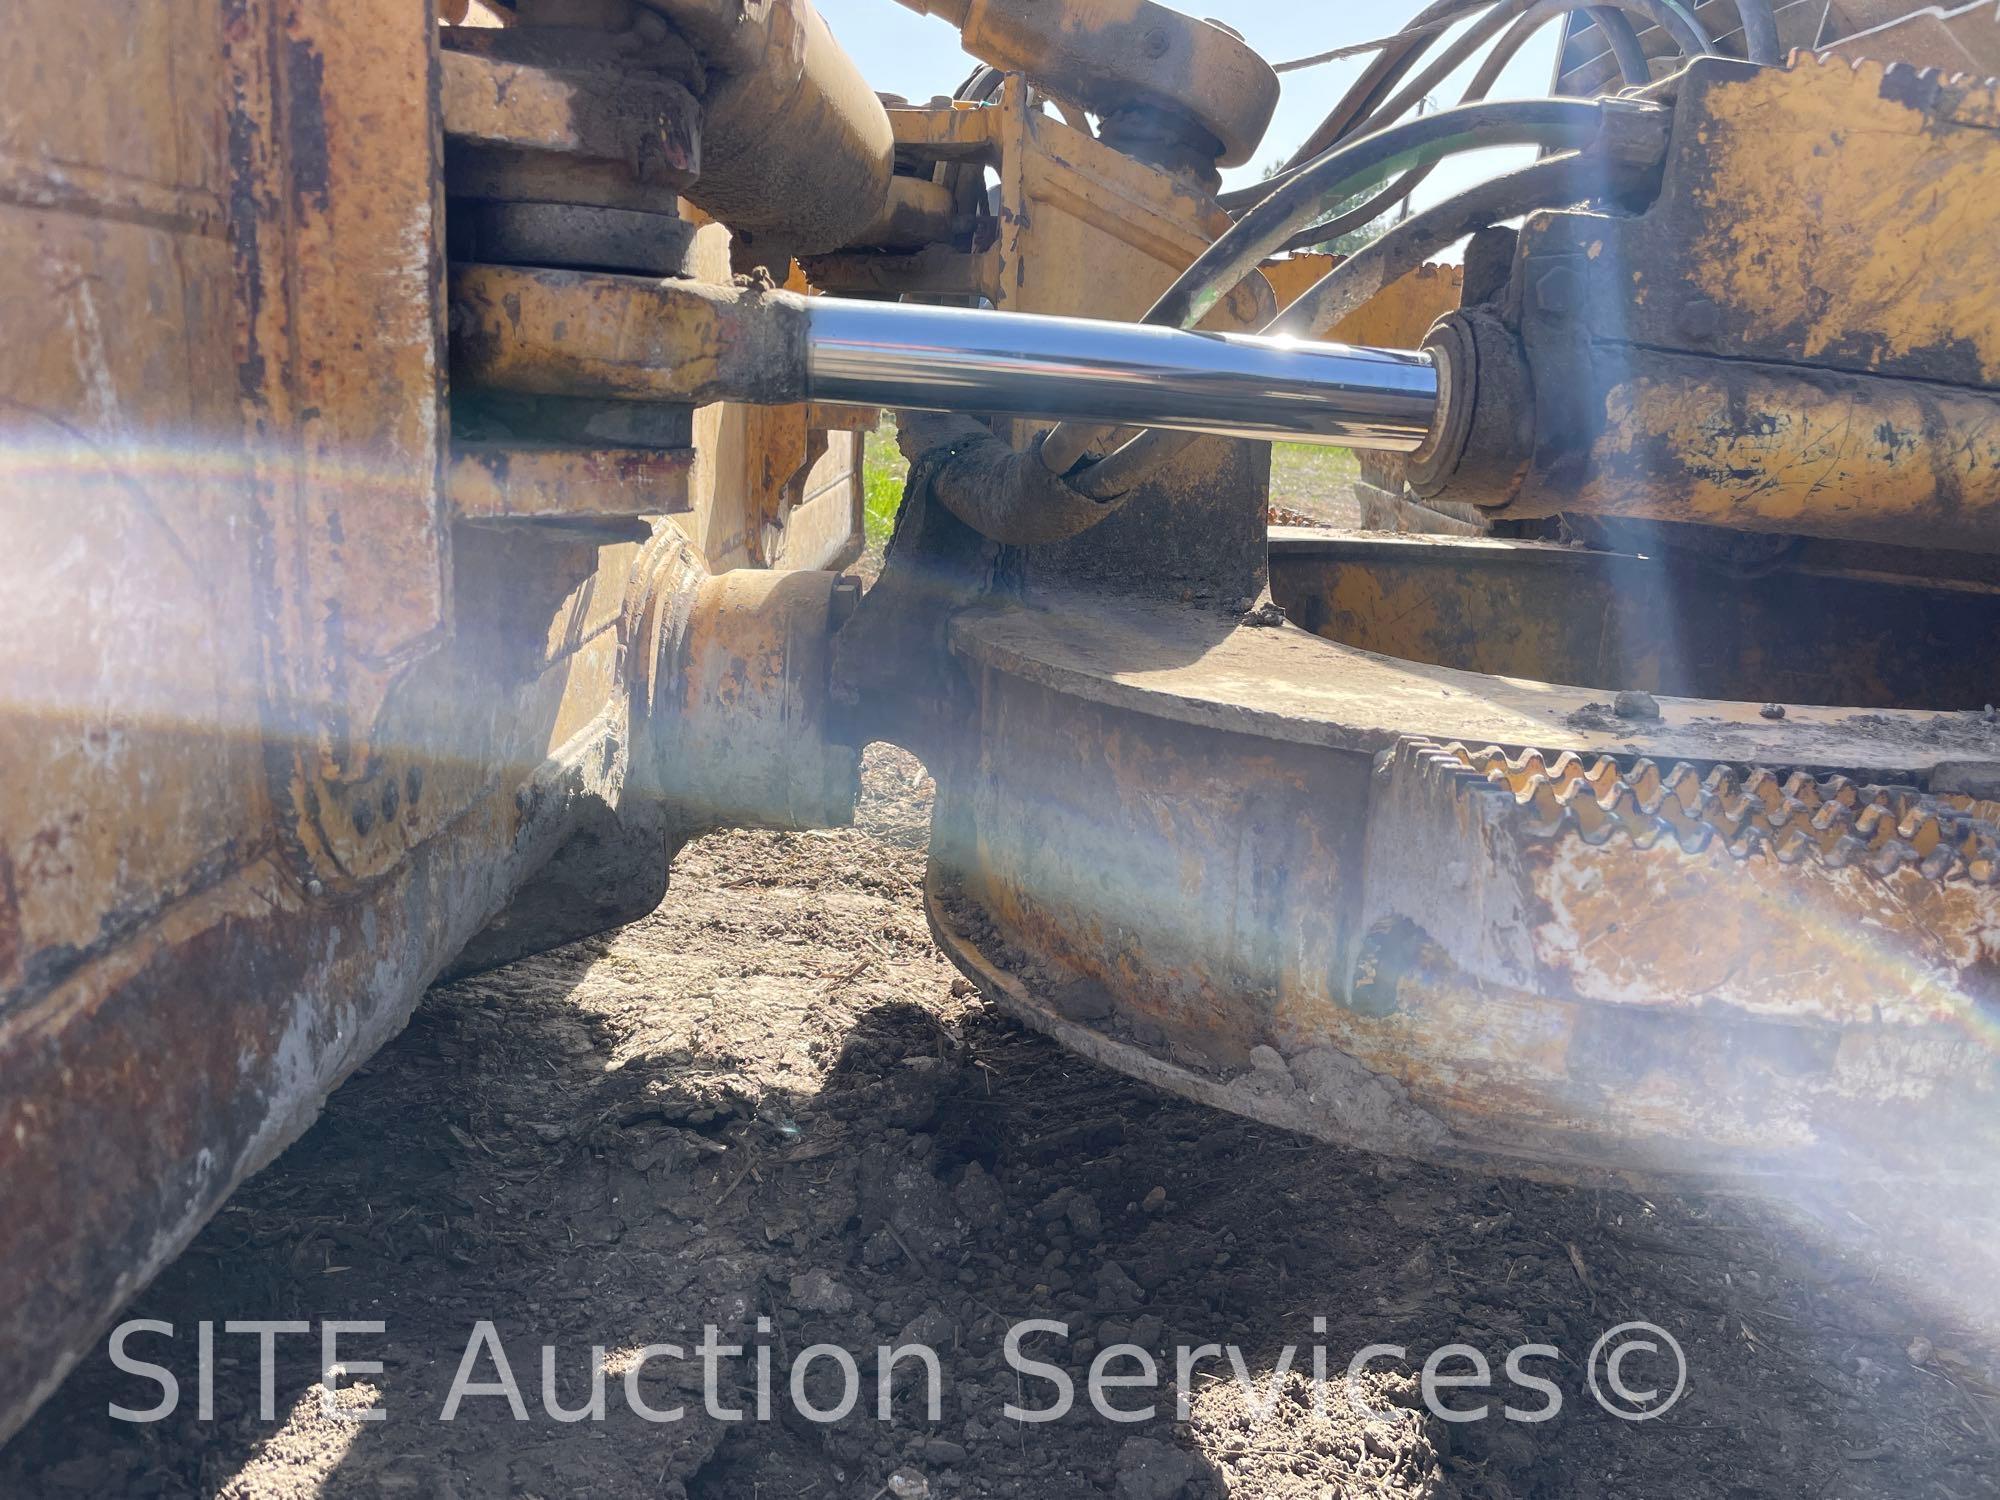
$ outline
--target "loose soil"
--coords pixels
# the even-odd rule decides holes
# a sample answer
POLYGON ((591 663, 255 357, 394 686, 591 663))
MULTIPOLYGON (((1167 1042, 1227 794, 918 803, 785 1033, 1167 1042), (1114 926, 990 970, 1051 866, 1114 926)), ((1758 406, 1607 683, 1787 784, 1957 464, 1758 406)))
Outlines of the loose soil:
MULTIPOLYGON (((171 1321, 181 1338, 135 1337, 131 1353, 175 1367, 187 1398, 175 1416, 144 1426, 109 1420, 106 1404, 151 1405, 158 1387, 90 1357, 0 1458, 0 1495, 34 1495, 835 1497, 1544 1497, 1985 1496, 2000 1490, 1992 1368, 1946 1311, 1896 1292, 1834 1229, 1741 1201, 1568 1190, 1430 1169, 1322 1146, 1215 1114, 1086 1065, 994 1011, 932 948, 918 896, 931 785, 914 760, 871 749, 858 826, 824 835, 716 834, 683 852, 667 902, 640 924, 428 994, 405 1033, 333 1097, 315 1128, 233 1200, 127 1315, 171 1321), (1006 1420, 1004 1404, 1047 1405, 1052 1386, 1009 1367, 1000 1343, 1009 1324, 1034 1315, 1068 1323, 1025 1349, 1080 1377, 1099 1347, 1235 1344, 1253 1395, 1220 1356, 1198 1366, 1186 1420, 1175 1419, 1170 1352, 1159 1392, 1115 1391, 1125 1408, 1160 1402, 1154 1421, 1120 1426, 1088 1409, 1046 1426, 1006 1420), (380 1320, 385 1333, 342 1336, 342 1355, 385 1368, 347 1374, 339 1405, 388 1419, 350 1422, 321 1410, 317 1339, 278 1337, 272 1421, 260 1421, 255 1338, 218 1332, 212 1421, 196 1417, 193 1326, 199 1319, 380 1320), (1667 1328, 1687 1351, 1687 1391, 1658 1421, 1615 1420, 1590 1397, 1582 1363, 1601 1332, 1634 1318, 1667 1328), (687 1406, 683 1421, 651 1425, 628 1409, 623 1374, 649 1342, 695 1343, 705 1323, 772 1352, 772 1418, 755 1420, 751 1361, 723 1364, 742 1422, 702 1413, 697 1364, 655 1359, 636 1383, 651 1406, 687 1406), (863 1377, 860 1409, 830 1426, 801 1417, 785 1389, 794 1358, 815 1342, 851 1350, 863 1377), (1489 1420, 1450 1424, 1425 1411, 1416 1380, 1428 1352, 1470 1344, 1491 1361, 1496 1392, 1444 1390, 1451 1405, 1497 1404, 1489 1420), (525 1400, 526 1421, 500 1396, 467 1396, 455 1422, 436 1420, 479 1320, 493 1321, 525 1400), (902 1364, 891 1423, 875 1419, 877 1344, 931 1344, 941 1355, 942 1414, 926 1421, 920 1367, 902 1364), (1359 1384, 1375 1415, 1315 1405, 1307 1380, 1316 1343, 1337 1377, 1357 1349, 1398 1344, 1359 1384), (1524 1342, 1562 1351, 1529 1367, 1561 1390, 1560 1413, 1533 1425, 1500 1419, 1498 1401, 1540 1409, 1543 1395, 1503 1381, 1505 1351, 1524 1342), (545 1413, 539 1347, 554 1345, 556 1400, 584 1404, 591 1345, 608 1351, 607 1419, 563 1423, 545 1413)), ((819 1359, 804 1391, 831 1406, 839 1371, 819 1359)), ((1660 1368, 1635 1360, 1627 1384, 1649 1385, 1660 1368)))

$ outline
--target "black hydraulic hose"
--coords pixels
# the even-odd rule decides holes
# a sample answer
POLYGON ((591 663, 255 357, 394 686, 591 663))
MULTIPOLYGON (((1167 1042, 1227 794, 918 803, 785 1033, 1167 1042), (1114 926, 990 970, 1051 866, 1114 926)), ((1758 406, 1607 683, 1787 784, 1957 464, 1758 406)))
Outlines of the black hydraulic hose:
POLYGON ((1485 0, 1433 0, 1404 27, 1404 41, 1387 44, 1286 163, 1280 179, 1317 158, 1343 140, 1367 119, 1433 40, 1455 16, 1478 5, 1485 0))
POLYGON ((1618 0, 1620 7, 1639 15, 1664 31, 1674 42, 1683 55, 1693 57, 1714 52, 1713 40, 1695 15, 1692 2, 1684 6, 1677 0, 1618 0))
POLYGON ((1597 26, 1624 82, 1627 87, 1642 87, 1651 81, 1650 66, 1636 29, 1625 12, 1613 5, 1598 5, 1587 8, 1586 13, 1597 26))
POLYGON ((1745 55, 1750 62, 1762 64, 1778 64, 1782 59, 1782 47, 1771 0, 1735 0, 1744 38, 1745 55))
MULTIPOLYGON (((1597 137, 1604 123, 1606 104, 1602 100, 1513 100, 1461 106, 1392 126, 1326 153, 1269 195, 1206 249, 1139 321, 1190 330, 1283 242, 1332 207, 1399 168, 1427 165, 1452 154, 1503 145, 1582 146, 1597 137)), ((1049 431, 1041 446, 1042 461, 1058 473, 1069 474, 1100 436, 1094 428, 1066 422, 1049 431)))
MULTIPOLYGON (((1368 122, 1381 114, 1384 95, 1407 73, 1435 37, 1461 14, 1478 7, 1484 0, 1434 0, 1403 29, 1408 40, 1399 46, 1392 40, 1287 162, 1280 179, 1347 137, 1365 131, 1368 122)), ((1712 51, 1714 45, 1688 6, 1676 0, 1620 0, 1584 7, 1597 22, 1627 87, 1650 83, 1650 67, 1636 31, 1623 14, 1628 11, 1659 27, 1689 56, 1712 51)), ((1257 195, 1266 185, 1224 196, 1225 208, 1257 195)))
POLYGON ((1574 148, 1588 144, 1603 128, 1605 104, 1597 100, 1541 99, 1464 105, 1390 126, 1317 158, 1308 168, 1273 191, 1205 250, 1158 300, 1141 321, 1189 329, 1291 235, 1362 188, 1371 187, 1391 173, 1467 151, 1510 145, 1574 148))
MULTIPOLYGON (((1478 25, 1459 38, 1394 98, 1369 113, 1367 119, 1395 120, 1427 95, 1443 79, 1459 67, 1511 17, 1515 23, 1488 56, 1461 97, 1461 105, 1483 100, 1504 67, 1539 27, 1553 17, 1583 9, 1572 0, 1503 0, 1478 25)), ((1616 5, 1588 8, 1595 19, 1603 11, 1618 18, 1617 32, 1606 30, 1607 41, 1620 33, 1631 42, 1629 49, 1620 41, 1612 46, 1621 77, 1628 87, 1646 85, 1651 75, 1635 31, 1616 5)), ((1261 182, 1220 195, 1218 201, 1233 214, 1254 204, 1312 164, 1308 162, 1286 169, 1261 182)), ((1381 200, 1384 208, 1406 194, 1394 189, 1381 200)), ((1647 0, 1618 0, 1639 10, 1647 0)), ((1371 213, 1352 222, 1364 223, 1376 216, 1371 213)))
POLYGON ((1545 0, 1499 0, 1467 31, 1424 67, 1370 117, 1393 123, 1418 105, 1445 79, 1523 12, 1540 11, 1558 12, 1572 8, 1560 0, 1551 9, 1545 0))
MULTIPOLYGON (((1544 159, 1516 172, 1491 179, 1411 217, 1333 268, 1262 331, 1266 334, 1318 339, 1376 294, 1461 239, 1500 220, 1533 210, 1559 207, 1601 195, 1610 189, 1612 169, 1601 152, 1583 151, 1544 159)), ((1155 429, 1138 435, 1105 459, 1067 477, 1070 489, 1106 502, 1126 493, 1199 438, 1189 433, 1155 429)))
MULTIPOLYGON (((1483 60, 1460 100, 1461 105, 1483 100, 1504 69, 1535 32, 1550 20, 1575 11, 1573 0, 1532 0, 1483 60)), ((1327 222, 1296 233, 1275 252, 1281 254, 1323 244, 1371 222, 1409 195, 1435 169, 1433 164, 1416 167, 1361 204, 1327 222)), ((1450 65, 1454 69, 1463 58, 1453 58, 1450 65)))
MULTIPOLYGON (((1576 146, 1595 138, 1604 119, 1599 101, 1531 100, 1459 107, 1390 127, 1325 154, 1278 189, 1208 247, 1139 321, 1190 330, 1305 221, 1311 222, 1359 188, 1373 186, 1387 173, 1411 164, 1426 164, 1455 153, 1498 145, 1576 146)), ((1104 435, 1096 429, 1079 423, 1061 423, 1044 437, 1041 458, 1054 472, 1068 474, 1104 435)))
POLYGON ((1603 196, 1611 190, 1610 169, 1601 153, 1585 151, 1549 157, 1517 171, 1488 180, 1412 216, 1338 264, 1306 290, 1263 333, 1318 339, 1383 289, 1465 237, 1506 218, 1603 196))

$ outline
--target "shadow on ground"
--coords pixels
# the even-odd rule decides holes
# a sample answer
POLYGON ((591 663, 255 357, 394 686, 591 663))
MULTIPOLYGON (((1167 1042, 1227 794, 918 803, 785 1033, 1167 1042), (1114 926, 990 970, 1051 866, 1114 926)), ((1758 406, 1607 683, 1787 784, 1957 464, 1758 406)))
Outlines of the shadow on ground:
MULTIPOLYGON (((106 1404, 152 1405, 160 1385, 91 1357, 0 1457, 0 1494, 794 1497, 799 1496, 1508 1496, 1993 1494, 1992 1407, 1954 1337, 1765 1211, 1741 1202, 1573 1191, 1449 1173, 1315 1145, 1188 1105, 1082 1063, 992 1012, 928 947, 919 906, 922 776, 907 759, 872 751, 862 828, 830 837, 724 834, 690 849, 665 908, 646 923, 429 994, 407 1032, 335 1095, 317 1127, 241 1193, 127 1314, 176 1329, 132 1337, 129 1354, 174 1370, 183 1398, 174 1415, 144 1426, 109 1419, 106 1404), (1600 1332, 1634 1318, 1668 1329, 1687 1351, 1687 1393, 1658 1421, 1618 1421, 1591 1399, 1583 1363, 1600 1332), (1079 1385, 1099 1349, 1129 1341, 1156 1357, 1160 1388, 1122 1387, 1110 1399, 1154 1418, 1126 1426, 1078 1406, 1054 1424, 1009 1421, 1004 1406, 1048 1407, 1057 1384, 1016 1364, 1048 1360, 1079 1385), (342 1356, 384 1366, 343 1376, 342 1409, 387 1414, 363 1424, 321 1410, 317 1336, 277 1335, 270 1421, 261 1418, 256 1336, 219 1330, 222 1320, 381 1321, 384 1332, 340 1335, 342 1356), (787 1376, 814 1343, 849 1351, 860 1375, 857 1409, 834 1423, 801 1414, 787 1376), (1486 1356, 1493 1388, 1442 1391, 1455 1408, 1494 1403, 1487 1421, 1445 1422, 1424 1409, 1416 1374, 1431 1351, 1459 1342, 1486 1356), (480 1322, 489 1320, 521 1392, 525 1420, 502 1394, 466 1395, 453 1422, 438 1419, 480 1322), (705 1325, 770 1358, 770 1418, 758 1420, 755 1355, 721 1361, 732 1422, 705 1413, 698 1344, 705 1325), (1336 1376, 1370 1344, 1399 1345, 1358 1386, 1374 1414, 1312 1400, 1313 1346, 1336 1376), (888 1422, 877 1418, 879 1345, 936 1348, 941 1409, 930 1421, 922 1365, 898 1364, 888 1422), (1506 1354, 1521 1343, 1559 1350, 1525 1366, 1561 1394, 1549 1421, 1507 1422, 1497 1408, 1546 1409, 1548 1394, 1506 1380, 1506 1354), (1175 1346, 1236 1346, 1251 1392, 1219 1351, 1194 1367, 1185 1421, 1175 1413, 1175 1346), (198 1417, 195 1323, 217 1323, 211 1420, 198 1417), (605 1419, 561 1421, 548 1409, 587 1406, 592 1345, 606 1350, 605 1419), (1008 1361, 1005 1332, 1026 1317, 1065 1323, 1008 1361), (685 1407, 681 1421, 649 1423, 630 1408, 631 1387, 655 1410, 685 1407), (689 1352, 638 1366, 637 1350, 661 1342, 689 1352)), ((826 1355, 808 1366, 802 1393, 821 1408, 838 1404, 840 1367, 826 1355)), ((1661 1369, 1635 1358, 1627 1384, 1649 1385, 1661 1369)))

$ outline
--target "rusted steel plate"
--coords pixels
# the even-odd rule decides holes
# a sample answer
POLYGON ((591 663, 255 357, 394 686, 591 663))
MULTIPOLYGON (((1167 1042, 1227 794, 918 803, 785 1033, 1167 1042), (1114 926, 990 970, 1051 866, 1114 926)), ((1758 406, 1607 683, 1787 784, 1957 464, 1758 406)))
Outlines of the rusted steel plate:
POLYGON ((230 9, 228 27, 231 242, 236 269, 237 385, 267 542, 267 588, 274 599, 276 695, 300 708, 316 746, 281 786, 301 850, 325 848, 310 809, 312 779, 355 775, 365 764, 370 726, 396 676, 444 639, 448 553, 442 494, 443 293, 441 139, 436 85, 437 27, 424 9, 371 0, 369 4, 296 8, 250 4, 230 9))
POLYGON ((1590 1181, 1685 1175, 1767 1184, 1798 1174, 1976 1180, 2000 1139, 1995 1059, 1980 1030, 2000 995, 2000 803, 1796 772, 1798 764, 1872 765, 1918 781, 1947 753, 1934 731, 1995 754, 2000 734, 1984 717, 1800 710, 1748 757, 1742 705, 1684 701, 1630 734, 1566 726, 1551 712, 1571 690, 1402 665, 1290 630, 1204 623, 1185 610, 1103 611, 1090 618, 996 606, 960 616, 952 641, 973 675, 977 728, 941 778, 930 908, 942 942, 1014 1010, 1104 1060, 1254 1117, 1383 1150, 1590 1181), (1483 723, 1488 737, 1543 748, 1510 752, 1442 746, 1417 725, 1483 723), (1590 742, 1620 753, 1577 758, 1553 747, 1590 742))
POLYGON ((1981 267, 1991 241, 2000 163, 1991 135, 2000 118, 2000 85, 1877 62, 1802 58, 1791 67, 1751 69, 1719 62, 1696 63, 1678 84, 1670 149, 1658 199, 1637 217, 1538 213, 1522 227, 1525 255, 1579 254, 1577 304, 1603 341, 1974 387, 2000 387, 2000 315, 1981 267))
MULTIPOLYGON (((1992 246, 1991 206, 2000 196, 2000 157, 1991 148, 1991 130, 2000 112, 2000 87, 1896 66, 1836 59, 1756 72, 1699 94, 1703 130, 1675 133, 1682 161, 1668 165, 1668 178, 1684 197, 1655 211, 1689 232, 1676 248, 1688 292, 1714 300, 1735 352, 1752 356, 1779 346, 1816 365, 1974 385, 2000 385, 2000 316, 1987 278, 1974 272, 1992 246)), ((1632 337, 1646 343, 1651 320, 1673 316, 1672 297, 1683 290, 1653 274, 1629 291, 1641 310, 1632 337)))
POLYGON ((1499 539, 1446 539, 1272 528, 1272 595, 1296 624, 1330 640, 1414 662, 1509 677, 1553 679, 1608 694, 1621 690, 1794 705, 1980 710, 1996 691, 1984 643, 2000 637, 2000 587, 1896 575, 1879 553, 1838 565, 1798 559, 1752 580, 1718 561, 1674 551, 1648 557, 1499 539))
POLYGON ((263 523, 235 460, 237 358, 231 342, 220 5, 35 2, 10 8, 0 79, 0 298, 8 348, 0 369, 0 825, 0 1014, 61 980, 181 898, 252 859, 263 842, 267 797, 261 749, 249 731, 260 711, 258 600, 240 550, 263 523), (92 107, 77 108, 78 79, 90 79, 92 107))
POLYGON ((629 67, 570 65, 480 55, 462 49, 475 39, 502 44, 509 39, 499 33, 454 33, 454 46, 441 56, 442 118, 446 135, 466 144, 559 158, 571 169, 596 164, 621 166, 638 183, 664 190, 664 208, 672 210, 672 190, 690 185, 700 174, 700 106, 679 82, 629 67))
POLYGON ((1799 705, 1779 721, 1762 718, 1760 703, 1661 697, 1657 719, 1617 719, 1608 712, 1603 691, 1405 663, 1315 637, 1293 627, 1247 629, 1228 616, 1132 603, 1099 604, 1086 616, 989 606, 967 611, 952 623, 953 646, 974 661, 1070 695, 1197 726, 1254 731, 1263 737, 1376 753, 1406 735, 1592 755, 1646 755, 1658 761, 1729 762, 1839 773, 1867 768, 1897 779, 1920 780, 1942 759, 2000 757, 2000 728, 1983 715, 1799 705))
POLYGON ((620 596, 633 551, 557 540, 525 559, 493 532, 453 549, 440 479, 443 304, 434 18, 422 4, 38 4, 10 20, 0 75, 0 295, 14 319, 0 377, 0 427, 11 461, 0 474, 0 689, 0 1228, 0 1437, 4 1437, 237 1184, 308 1124, 325 1092, 400 1025, 424 982, 565 836, 579 801, 603 806, 623 784, 620 596))
POLYGON ((964 49, 997 68, 1026 75, 1061 98, 1077 101, 1104 115, 1135 107, 1190 117, 1216 144, 1221 164, 1234 166, 1250 159, 1270 122, 1280 83, 1269 65, 1227 26, 1195 18, 1149 0, 1071 0, 1059 7, 973 5, 964 0, 904 0, 913 10, 943 16, 962 29, 964 49))
POLYGON ((456 377, 470 384, 525 393, 700 404, 730 398, 769 402, 796 401, 804 395, 806 310, 804 298, 783 291, 754 295, 732 287, 583 272, 488 265, 455 266, 451 282, 452 357, 456 377))
POLYGON ((691 449, 512 447, 457 447, 448 475, 448 491, 454 516, 466 522, 658 515, 684 511, 690 508, 688 483, 695 456, 691 449))
POLYGON ((566 763, 553 766, 521 813, 511 790, 496 790, 362 897, 328 909, 305 899, 274 857, 258 860, 183 903, 49 992, 0 1012, 0 1138, 9 1142, 0 1181, 0 1279, 20 1291, 0 1314, 0 1437, 11 1431, 58 1382, 121 1305, 172 1257, 234 1188, 311 1123, 327 1091, 401 1027, 422 987, 559 843, 580 800, 606 796, 623 767, 599 735, 577 741, 566 763))
POLYGON ((1591 383, 1604 393, 1598 422, 1582 455, 1564 448, 1535 463, 1515 499, 1488 512, 1495 516, 1539 516, 1573 510, 1761 531, 1989 551, 2000 549, 2000 394, 1943 385, 1649 350, 1620 349, 1595 357, 1591 383))

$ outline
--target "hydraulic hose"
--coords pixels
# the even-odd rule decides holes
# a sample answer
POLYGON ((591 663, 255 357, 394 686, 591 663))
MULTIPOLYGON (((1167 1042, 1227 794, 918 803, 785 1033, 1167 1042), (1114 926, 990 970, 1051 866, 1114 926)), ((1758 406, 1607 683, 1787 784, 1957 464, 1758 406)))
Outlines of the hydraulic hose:
MULTIPOLYGON (((1657 17, 1672 7, 1664 0, 1620 0, 1613 6, 1584 7, 1571 0, 1510 0, 1495 7, 1393 98, 1370 111, 1360 125, 1377 118, 1394 121, 1423 99, 1446 77, 1463 65, 1510 18, 1514 25, 1488 55, 1458 102, 1466 104, 1483 100, 1505 66, 1535 31, 1550 19, 1586 10, 1604 33, 1625 86, 1638 88, 1650 82, 1650 70, 1642 47, 1621 6, 1657 24, 1657 17), (1606 15, 1616 20, 1607 25, 1606 15)), ((1305 160, 1253 185, 1222 194, 1218 201, 1233 214, 1254 205, 1312 164, 1305 160)), ((1406 195, 1401 181, 1381 196, 1385 207, 1406 195)), ((1348 224, 1369 222, 1373 213, 1348 224)), ((1686 23, 1700 29, 1690 16, 1686 23)), ((1357 133, 1349 129, 1341 138, 1357 133)))
POLYGON ((1459 14, 1476 7, 1483 0, 1433 0, 1404 27, 1403 39, 1386 45, 1285 164, 1286 173, 1304 166, 1351 134, 1362 124, 1446 25, 1459 14))
MULTIPOLYGON (((1470 233, 1517 214, 1561 206, 1595 196, 1607 188, 1607 165, 1601 153, 1581 152, 1550 158, 1481 184, 1411 217, 1330 270, 1263 331, 1265 335, 1318 339, 1380 291, 1470 233)), ((1192 434, 1155 429, 1138 435, 1103 460, 1068 478, 1071 487, 1102 502, 1126 493, 1196 440, 1192 434)))
MULTIPOLYGON (((1572 0, 1531 0, 1483 61, 1460 99, 1461 105, 1483 100, 1501 73, 1530 37, 1550 20, 1577 10, 1572 0)), ((1359 205, 1322 224, 1297 232, 1276 252, 1282 254, 1331 241, 1374 220, 1396 203, 1405 199, 1434 171, 1434 164, 1414 168, 1359 205)), ((1463 59, 1462 55, 1451 59, 1452 69, 1463 59)), ((1644 74, 1627 81, 1644 82, 1644 74)))
POLYGON ((1463 238, 1502 219, 1604 195, 1610 188, 1606 160, 1598 153, 1577 152, 1551 157, 1478 185, 1412 216, 1342 261, 1309 287, 1263 332, 1268 335, 1319 338, 1380 291, 1463 238))
MULTIPOLYGON (((1220 237, 1176 280, 1140 321, 1161 326, 1189 329, 1295 232, 1353 194, 1397 170, 1429 164, 1453 154, 1500 145, 1533 145, 1549 148, 1585 146, 1599 135, 1611 105, 1606 101, 1545 99, 1474 104, 1455 108, 1386 128, 1324 155, 1272 193, 1220 237)), ((1087 451, 1092 434, 1069 423, 1050 431, 1042 447, 1043 461, 1058 473, 1068 473, 1087 451)))
MULTIPOLYGON (((1417 61, 1433 40, 1461 14, 1478 8, 1482 0, 1435 0, 1406 25, 1400 45, 1393 39, 1286 163, 1286 173, 1301 167, 1346 138, 1368 132, 1368 122, 1383 117, 1383 98, 1417 61)), ((1604 34, 1606 44, 1629 87, 1650 82, 1650 68, 1635 30, 1623 17, 1625 10, 1661 28, 1687 56, 1714 50, 1706 31, 1679 0, 1619 0, 1614 4, 1586 6, 1604 34)), ((1238 199, 1268 190, 1268 183, 1231 197, 1238 199)))
POLYGON ((1628 16, 1614 5, 1596 5, 1588 8, 1585 12, 1598 28, 1626 86, 1641 87, 1650 82, 1650 67, 1636 30, 1628 16))
POLYGON ((1744 36, 1745 54, 1750 62, 1769 65, 1782 62, 1783 50, 1771 0, 1737 0, 1737 9, 1744 36))
POLYGON ((1445 110, 1383 129, 1315 160, 1310 167, 1269 195, 1205 250, 1157 301, 1142 321, 1172 327, 1191 328, 1291 234, 1330 208, 1395 171, 1433 163, 1458 153, 1517 144, 1551 149, 1584 147, 1598 135, 1605 121, 1606 101, 1544 99, 1481 103, 1445 110))

